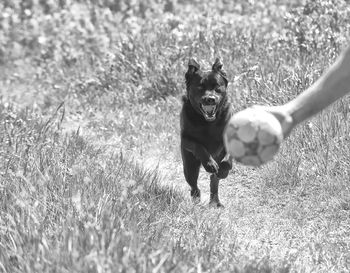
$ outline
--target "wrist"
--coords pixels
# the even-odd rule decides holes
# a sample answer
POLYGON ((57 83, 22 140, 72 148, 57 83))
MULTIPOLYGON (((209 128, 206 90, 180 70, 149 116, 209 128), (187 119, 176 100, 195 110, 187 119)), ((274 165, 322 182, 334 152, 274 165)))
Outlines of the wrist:
POLYGON ((291 123, 293 127, 307 119, 308 115, 307 110, 306 108, 301 106, 297 101, 293 100, 284 105, 283 105, 286 115, 290 117, 290 123, 291 123))

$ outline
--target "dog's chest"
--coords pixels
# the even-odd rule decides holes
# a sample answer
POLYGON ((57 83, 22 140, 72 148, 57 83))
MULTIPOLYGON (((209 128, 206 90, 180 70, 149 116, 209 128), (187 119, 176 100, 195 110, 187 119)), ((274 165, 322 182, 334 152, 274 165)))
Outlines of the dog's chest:
POLYGON ((222 126, 217 126, 214 124, 206 126, 196 126, 191 128, 191 134, 193 138, 203 145, 208 149, 213 151, 219 148, 223 145, 223 133, 224 127, 222 126))

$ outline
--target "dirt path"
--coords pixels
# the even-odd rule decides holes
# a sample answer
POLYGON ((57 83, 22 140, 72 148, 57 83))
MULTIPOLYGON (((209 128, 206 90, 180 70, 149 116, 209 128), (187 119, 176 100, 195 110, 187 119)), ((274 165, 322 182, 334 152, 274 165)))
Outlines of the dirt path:
MULTIPOLYGON (((183 192, 189 199, 189 187, 184 178, 180 149, 174 144, 172 153, 166 153, 158 148, 151 149, 139 159, 145 168, 151 170, 158 169, 162 183, 169 185, 183 192)), ((257 198, 256 194, 257 186, 253 184, 254 178, 254 173, 258 177, 258 173, 251 169, 236 165, 235 165, 227 178, 222 180, 219 189, 222 202, 229 207, 234 206, 238 203, 244 203, 247 198, 251 199, 253 198, 257 198)), ((202 204, 207 204, 209 201, 209 174, 201 167, 198 183, 202 193, 202 204)))

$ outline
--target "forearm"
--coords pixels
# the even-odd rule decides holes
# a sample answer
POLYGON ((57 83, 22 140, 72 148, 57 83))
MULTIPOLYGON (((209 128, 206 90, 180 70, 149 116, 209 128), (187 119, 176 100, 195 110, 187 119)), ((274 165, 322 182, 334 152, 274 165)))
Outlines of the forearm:
POLYGON ((305 91, 298 96, 293 100, 289 102, 285 105, 287 112, 292 116, 294 124, 297 124, 307 119, 325 108, 346 94, 350 91, 350 47, 348 47, 338 58, 334 64, 328 69, 322 77, 321 77, 305 91))

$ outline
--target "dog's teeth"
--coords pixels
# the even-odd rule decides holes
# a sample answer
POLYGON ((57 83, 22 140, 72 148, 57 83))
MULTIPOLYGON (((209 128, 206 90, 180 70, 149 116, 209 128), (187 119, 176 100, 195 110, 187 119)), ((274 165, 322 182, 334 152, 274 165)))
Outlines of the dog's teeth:
POLYGON ((215 106, 208 106, 204 105, 203 108, 206 112, 211 112, 215 110, 215 106))

